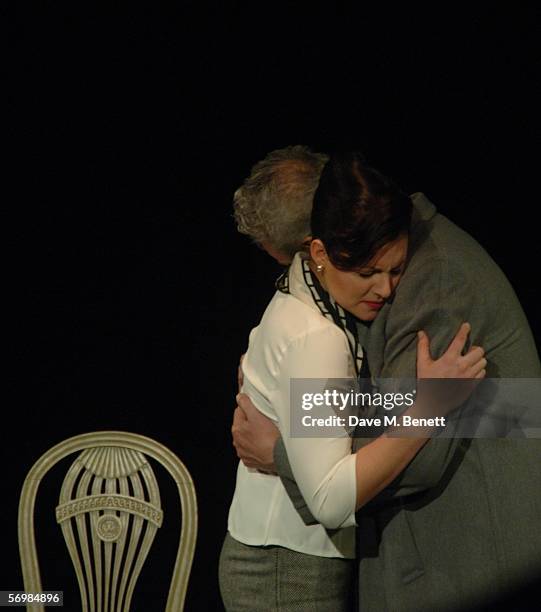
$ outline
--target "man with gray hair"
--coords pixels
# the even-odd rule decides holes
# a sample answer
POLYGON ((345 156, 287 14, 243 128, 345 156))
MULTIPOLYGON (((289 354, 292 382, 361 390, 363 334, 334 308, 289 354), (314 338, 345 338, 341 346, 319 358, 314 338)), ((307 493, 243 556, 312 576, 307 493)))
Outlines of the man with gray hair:
MULTIPOLYGON (((370 612, 417 612, 437 610, 464 610, 487 605, 541 576, 541 499, 540 440, 529 439, 436 438, 429 440, 399 477, 358 514, 359 607, 370 612)), ((487 378, 541 378, 541 367, 533 336, 516 295, 501 270, 478 243, 441 214, 421 192, 410 196, 413 204, 408 263, 394 297, 381 310, 370 326, 358 325, 373 379, 383 392, 387 380, 416 378, 416 333, 422 329, 430 335, 432 356, 438 358, 445 350, 462 322, 471 323, 471 342, 484 348, 487 360, 487 378)), ((243 210, 253 211, 253 225, 240 220, 243 214, 236 213, 240 231, 248 233, 271 253, 276 249, 285 264, 308 233, 306 224, 317 183, 317 171, 325 164, 325 156, 316 156, 318 163, 307 163, 313 154, 304 147, 289 147, 273 153, 254 167, 250 181, 262 163, 266 173, 260 175, 253 193, 266 194, 250 202, 250 190, 240 189, 243 210), (286 191, 297 193, 295 216, 305 220, 293 230, 285 225, 287 200, 272 199, 278 184, 288 186, 286 191), (295 157, 283 159, 284 151, 299 151, 305 161, 295 157)), ((299 514, 307 525, 314 520, 297 487, 276 427, 241 394, 232 429, 237 454, 247 467, 278 472, 299 514)), ((353 442, 353 451, 369 441, 358 437, 353 442)))
POLYGON ((301 250, 303 243, 310 234, 310 219, 313 197, 318 184, 321 172, 328 159, 327 155, 312 152, 307 146, 295 145, 272 151, 264 159, 253 166, 251 173, 234 195, 234 214, 238 229, 242 233, 249 235, 255 242, 281 264, 289 263, 297 251, 301 250))

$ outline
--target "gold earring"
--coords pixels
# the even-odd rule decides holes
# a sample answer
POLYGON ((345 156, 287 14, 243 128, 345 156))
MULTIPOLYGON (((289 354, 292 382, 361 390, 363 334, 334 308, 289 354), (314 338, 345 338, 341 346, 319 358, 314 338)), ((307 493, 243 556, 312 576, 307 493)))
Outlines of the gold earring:
POLYGON ((321 273, 322 271, 323 273, 324 268, 325 267, 321 264, 318 264, 316 267, 317 272, 321 273))

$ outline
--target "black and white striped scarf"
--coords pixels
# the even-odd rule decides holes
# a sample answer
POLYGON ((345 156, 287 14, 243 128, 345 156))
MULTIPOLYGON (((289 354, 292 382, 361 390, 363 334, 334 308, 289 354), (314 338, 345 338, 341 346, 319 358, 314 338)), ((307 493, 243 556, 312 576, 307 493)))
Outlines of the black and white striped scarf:
MULTIPOLYGON (((362 346, 359 341, 356 320, 352 314, 344 310, 321 285, 315 274, 311 271, 307 260, 301 258, 302 273, 305 285, 308 289, 315 304, 316 304, 323 316, 332 321, 343 330, 347 338, 357 377, 367 377, 367 365, 362 346)), ((276 281, 276 288, 283 293, 295 295, 295 289, 292 290, 289 278, 291 265, 276 281)), ((295 259, 292 265, 297 264, 295 259)))

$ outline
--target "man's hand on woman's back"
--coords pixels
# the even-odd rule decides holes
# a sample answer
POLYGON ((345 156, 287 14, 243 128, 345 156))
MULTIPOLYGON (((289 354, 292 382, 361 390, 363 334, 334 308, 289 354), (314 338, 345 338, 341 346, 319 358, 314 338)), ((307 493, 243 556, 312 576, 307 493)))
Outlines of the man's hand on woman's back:
POLYGON ((233 441, 238 457, 246 467, 269 473, 275 473, 275 469, 273 456, 274 446, 280 434, 278 429, 271 420, 261 413, 253 404, 249 397, 245 394, 237 394, 237 408, 235 409, 232 430, 233 441))

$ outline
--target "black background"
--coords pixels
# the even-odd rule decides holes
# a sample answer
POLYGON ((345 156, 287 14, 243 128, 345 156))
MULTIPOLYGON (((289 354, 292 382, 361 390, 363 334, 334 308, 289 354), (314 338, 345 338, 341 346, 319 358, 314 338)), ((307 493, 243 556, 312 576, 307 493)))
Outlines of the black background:
MULTIPOLYGON (((234 484, 236 461, 228 433, 234 402, 237 361, 271 294, 279 266, 237 233, 231 215, 232 194, 257 160, 274 148, 301 143, 326 152, 336 148, 362 149, 374 165, 396 179, 408 192, 423 191, 441 211, 476 237, 506 272, 521 299, 538 342, 541 335, 541 318, 538 312, 538 106, 537 88, 539 11, 531 5, 464 9, 448 3, 414 15, 389 4, 376 13, 335 4, 183 3, 172 12, 127 4, 113 9, 42 3, 20 7, 10 23, 13 45, 7 61, 12 73, 4 94, 11 107, 6 117, 6 174, 7 246, 5 294, 9 363, 2 450, 10 468, 5 478, 2 589, 20 588, 16 535, 16 503, 24 475, 40 454, 67 436, 99 429, 121 429, 152 436, 179 454, 193 475, 198 495, 200 522, 197 551, 188 594, 187 610, 221 610, 217 584, 217 561, 234 484)), ((69 589, 53 543, 41 555, 48 562, 49 588, 69 589)), ((156 549, 171 555, 172 526, 156 549)), ((161 609, 160 599, 148 599, 143 610, 161 609)))

